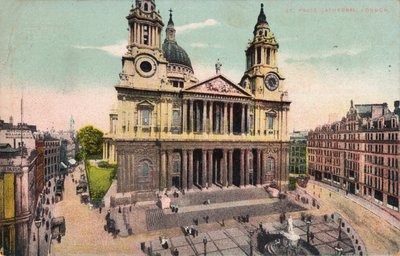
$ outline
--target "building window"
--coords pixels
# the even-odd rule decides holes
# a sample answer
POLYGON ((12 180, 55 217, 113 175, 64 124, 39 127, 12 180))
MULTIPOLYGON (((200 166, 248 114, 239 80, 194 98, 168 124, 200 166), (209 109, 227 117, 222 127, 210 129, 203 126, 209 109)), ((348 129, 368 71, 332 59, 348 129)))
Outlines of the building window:
POLYGON ((266 62, 268 66, 270 63, 270 48, 267 48, 266 62))
POLYGON ((143 109, 145 110, 141 110, 141 111, 142 126, 150 126, 151 122, 150 121, 150 115, 151 111, 147 109, 143 109))
POLYGON ((145 177, 147 177, 149 173, 149 166, 147 162, 143 162, 140 169, 140 176, 145 177))
POLYGON ((267 115, 267 126, 268 130, 273 130, 274 128, 274 117, 269 115, 267 115))
POLYGON ((177 128, 180 126, 180 114, 178 110, 173 110, 172 115, 172 127, 177 128))
POLYGON ((271 174, 271 172, 274 172, 275 165, 275 161, 274 158, 270 157, 267 158, 266 166, 266 170, 267 174, 271 174))
MULTIPOLYGON (((143 28, 144 33, 143 34, 143 43, 146 45, 150 44, 149 43, 149 27, 148 25, 144 25, 143 28)), ((145 7, 147 6, 145 3, 145 7)))
POLYGON ((180 162, 178 161, 174 161, 173 164, 173 173, 177 174, 180 173, 180 162))

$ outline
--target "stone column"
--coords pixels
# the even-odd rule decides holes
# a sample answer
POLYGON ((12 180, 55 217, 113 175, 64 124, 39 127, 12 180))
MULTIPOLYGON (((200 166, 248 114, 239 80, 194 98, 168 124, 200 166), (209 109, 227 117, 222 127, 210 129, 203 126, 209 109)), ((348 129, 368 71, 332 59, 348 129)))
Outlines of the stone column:
POLYGON ((246 110, 247 115, 246 115, 247 117, 246 129, 247 127, 246 132, 248 135, 251 131, 249 130, 251 129, 250 124, 250 106, 248 105, 246 105, 246 108, 247 112, 246 110))
POLYGON ((244 185, 244 179, 245 181, 244 172, 244 149, 240 149, 240 187, 243 187, 244 185))
POLYGON ((230 103, 230 133, 232 136, 233 132, 233 107, 234 103, 230 103))
POLYGON ((189 116, 190 124, 189 133, 193 133, 194 129, 193 130, 194 126, 193 128, 194 122, 194 118, 193 109, 194 101, 188 101, 188 102, 190 105, 189 116))
POLYGON ((212 187, 213 183, 212 176, 213 178, 213 150, 209 150, 208 153, 208 176, 207 174, 208 178, 208 187, 212 187))
POLYGON ((213 101, 210 101, 210 105, 209 118, 209 133, 212 134, 213 134, 213 101))
POLYGON ((250 161, 250 149, 246 149, 246 158, 245 175, 245 185, 249 185, 250 169, 249 171, 250 161))
POLYGON ((206 122, 207 116, 207 101, 203 101, 203 108, 202 123, 202 134, 205 134, 207 129, 206 123, 208 122, 206 122))
POLYGON ((182 133, 187 132, 187 112, 188 114, 187 100, 183 100, 182 117, 182 133))
POLYGON ((167 187, 166 180, 167 182, 167 176, 166 169, 167 171, 166 162, 166 152, 167 151, 163 150, 161 152, 161 169, 160 186, 160 190, 162 190, 167 187))
POLYGON ((222 177, 222 185, 225 187, 229 186, 228 185, 228 179, 227 181, 228 172, 227 168, 228 168, 227 150, 225 149, 223 149, 223 159, 222 164, 223 162, 222 177))
POLYGON ((229 171, 228 184, 229 186, 233 185, 233 150, 229 150, 228 152, 229 156, 229 171))
POLYGON ((246 105, 242 104, 242 108, 241 123, 241 134, 244 134, 245 132, 245 106, 246 105))
POLYGON ((167 189, 170 190, 172 186, 172 182, 173 166, 173 152, 172 150, 168 150, 167 156, 168 158, 168 162, 167 185, 167 189))
POLYGON ((266 154, 265 150, 262 150, 261 153, 261 161, 262 159, 261 164, 261 184, 265 184, 266 180, 265 181, 266 165, 266 154))
POLYGON ((256 181, 256 185, 260 185, 261 171, 261 161, 260 156, 261 158, 261 153, 260 149, 257 149, 257 168, 256 181))
POLYGON ((207 167, 207 151, 203 149, 202 152, 202 177, 201 184, 202 188, 205 188, 206 187, 207 167))
POLYGON ((224 102, 224 124, 223 128, 224 126, 223 134, 228 134, 228 121, 227 106, 228 103, 224 102))
POLYGON ((192 189, 193 185, 193 150, 191 149, 189 150, 188 151, 189 161, 188 172, 189 170, 188 175, 188 189, 192 189))
POLYGON ((182 152, 182 184, 182 189, 187 189, 188 180, 187 177, 187 162, 188 164, 187 157, 187 150, 183 149, 182 152))

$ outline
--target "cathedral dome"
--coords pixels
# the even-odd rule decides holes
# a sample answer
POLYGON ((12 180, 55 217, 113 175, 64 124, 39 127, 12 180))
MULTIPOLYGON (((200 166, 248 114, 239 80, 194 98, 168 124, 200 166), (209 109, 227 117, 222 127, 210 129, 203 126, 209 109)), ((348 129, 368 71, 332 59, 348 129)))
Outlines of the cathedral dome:
POLYGON ((162 47, 164 55, 167 60, 170 64, 177 64, 182 65, 188 67, 192 69, 191 61, 188 55, 184 49, 178 45, 176 41, 165 40, 162 47))
POLYGON ((175 64, 182 65, 189 68, 193 71, 190 59, 188 55, 184 49, 177 44, 175 37, 176 31, 174 27, 174 23, 172 19, 172 10, 170 10, 170 16, 166 30, 166 37, 162 47, 163 52, 165 57, 169 63, 170 64, 175 64))

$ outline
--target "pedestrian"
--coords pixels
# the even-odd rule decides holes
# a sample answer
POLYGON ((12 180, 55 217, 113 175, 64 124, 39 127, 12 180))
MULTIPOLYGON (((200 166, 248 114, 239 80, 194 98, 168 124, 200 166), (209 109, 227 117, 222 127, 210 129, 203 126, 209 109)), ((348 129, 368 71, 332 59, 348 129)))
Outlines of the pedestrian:
POLYGON ((329 196, 331 199, 331 193, 330 191, 329 196))
POLYGON ((205 218, 206 223, 208 223, 209 218, 208 214, 205 218))
POLYGON ((222 219, 222 226, 224 227, 225 226, 224 219, 222 219))
POLYGON ((311 242, 314 243, 314 233, 312 232, 311 231, 310 236, 311 242))
POLYGON ((100 205, 99 210, 100 215, 102 211, 102 207, 100 205))
POLYGON ((121 213, 122 211, 121 212, 121 207, 119 205, 119 209, 118 212, 121 213))
POLYGON ((48 239, 48 234, 46 232, 45 236, 45 240, 47 243, 48 239))

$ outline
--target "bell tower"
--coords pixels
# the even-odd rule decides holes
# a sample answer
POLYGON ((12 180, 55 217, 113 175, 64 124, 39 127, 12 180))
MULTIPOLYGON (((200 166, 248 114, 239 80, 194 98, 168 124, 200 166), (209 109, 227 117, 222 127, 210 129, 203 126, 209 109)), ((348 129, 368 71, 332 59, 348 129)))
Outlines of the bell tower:
POLYGON ((264 5, 261 3, 261 9, 253 33, 253 40, 249 42, 248 46, 245 52, 246 56, 246 70, 240 84, 247 90, 251 91, 255 95, 256 99, 262 99, 276 101, 281 100, 281 96, 283 89, 282 80, 285 80, 278 70, 276 57, 279 46, 274 35, 271 31, 264 12, 264 5))
POLYGON ((122 58, 122 71, 120 74, 120 85, 138 88, 155 89, 159 89, 163 81, 166 81, 166 72, 167 60, 164 58, 161 45, 161 32, 164 26, 160 15, 156 8, 155 0, 136 0, 135 4, 130 11, 127 17, 129 28, 129 35, 128 39, 127 52, 122 58))

